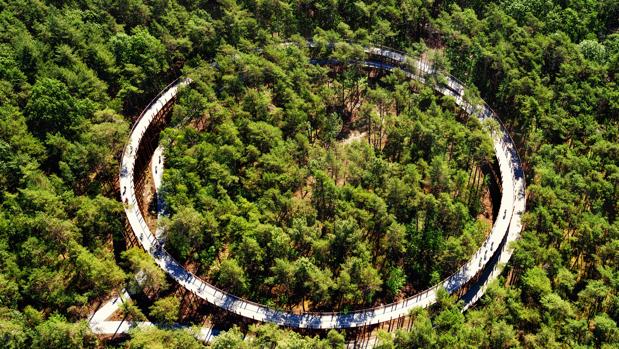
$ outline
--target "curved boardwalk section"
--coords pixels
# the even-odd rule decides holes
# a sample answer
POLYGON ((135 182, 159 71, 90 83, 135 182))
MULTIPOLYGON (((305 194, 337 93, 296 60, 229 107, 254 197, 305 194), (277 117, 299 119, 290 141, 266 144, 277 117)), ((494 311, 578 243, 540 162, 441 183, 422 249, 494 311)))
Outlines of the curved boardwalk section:
MULTIPOLYGON (((297 314, 281 311, 231 295, 202 280, 184 268, 163 248, 145 222, 137 201, 134 180, 138 149, 148 128, 161 111, 174 101, 179 88, 190 83, 188 79, 179 80, 167 87, 145 110, 132 129, 129 141, 123 154, 121 165, 120 185, 123 190, 122 200, 126 203, 125 210, 131 228, 142 247, 152 256, 156 263, 182 286, 204 300, 229 311, 250 319, 297 328, 321 329, 358 327, 382 323, 407 315, 414 307, 428 307, 436 301, 437 290, 442 287, 451 294, 467 287, 462 297, 466 307, 471 306, 484 292, 488 283, 499 275, 503 266, 509 259, 512 253, 509 243, 517 239, 521 230, 521 216, 525 208, 525 184, 521 163, 512 140, 495 113, 486 104, 472 105, 463 98, 465 86, 452 76, 445 76, 444 82, 432 86, 437 92, 453 97, 460 108, 481 120, 494 119, 499 122, 500 127, 493 132, 492 136, 501 176, 502 190, 499 212, 491 232, 482 246, 458 271, 436 285, 407 299, 387 305, 346 313, 309 313, 297 314)), ((370 58, 361 64, 368 67, 385 70, 401 69, 411 78, 425 83, 428 76, 435 74, 432 68, 424 62, 410 59, 405 54, 384 48, 370 47, 365 50, 370 58)))

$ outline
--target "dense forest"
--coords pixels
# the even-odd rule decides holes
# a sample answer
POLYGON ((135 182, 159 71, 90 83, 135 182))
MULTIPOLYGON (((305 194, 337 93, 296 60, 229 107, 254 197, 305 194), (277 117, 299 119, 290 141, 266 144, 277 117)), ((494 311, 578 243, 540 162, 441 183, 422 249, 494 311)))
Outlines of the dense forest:
MULTIPOLYGON (((476 218, 481 212, 481 194, 487 192, 480 166, 491 162, 494 149, 479 120, 458 112, 450 98, 439 99, 427 85, 413 91, 410 80, 396 73, 378 79, 356 65, 330 77, 327 68, 312 67, 307 53, 295 46, 267 46, 261 55, 241 53, 228 48, 216 56, 213 64, 189 70, 199 88, 184 91, 173 116, 185 126, 172 125, 162 137, 166 159, 163 194, 170 218, 163 221, 168 249, 223 289, 251 299, 291 306, 310 299, 313 309, 334 309, 373 304, 375 300, 391 302, 398 296, 419 292, 450 274, 476 251, 492 223, 488 217, 476 218), (469 128, 458 121, 458 116, 467 123, 469 128)), ((332 52, 322 53, 330 57, 354 57, 362 48, 339 46, 332 52)))
MULTIPOLYGON (((354 64, 338 72, 311 64, 306 48, 281 46, 288 41, 351 42, 332 54, 339 59, 358 60, 360 44, 384 44, 431 60, 438 68, 459 78, 496 110, 514 138, 525 165, 528 197, 522 237, 504 274, 475 306, 462 314, 460 303, 443 293, 436 307, 414 311, 411 330, 379 335, 379 348, 437 347, 616 347, 619 342, 619 225, 617 217, 619 198, 619 3, 615 0, 562 1, 538 0, 462 1, 419 0, 387 1, 358 0, 78 1, 0 0, 0 343, 6 348, 94 348, 108 345, 90 331, 85 320, 98 302, 146 274, 158 290, 172 286, 144 253, 136 249, 118 250, 126 226, 117 181, 119 159, 132 122, 152 97, 178 76, 190 76, 195 82, 182 93, 161 143, 168 144, 164 188, 170 215, 165 221, 169 249, 219 286, 280 307, 307 305, 312 309, 335 306, 345 309, 389 301, 414 292, 445 276, 474 250, 487 230, 489 209, 485 203, 489 181, 480 168, 493 160, 482 125, 466 118, 450 100, 394 74, 375 76, 354 64)), ((343 347, 343 334, 332 330, 321 338, 305 336, 268 325, 252 325, 247 338, 236 327, 222 334, 211 345, 215 348, 256 347, 343 347)), ((133 331, 127 341, 110 345, 131 348, 197 348, 203 345, 185 331, 152 328, 133 331)), ((177 320, 178 299, 168 295, 146 309, 127 304, 123 312, 171 323, 177 320)))

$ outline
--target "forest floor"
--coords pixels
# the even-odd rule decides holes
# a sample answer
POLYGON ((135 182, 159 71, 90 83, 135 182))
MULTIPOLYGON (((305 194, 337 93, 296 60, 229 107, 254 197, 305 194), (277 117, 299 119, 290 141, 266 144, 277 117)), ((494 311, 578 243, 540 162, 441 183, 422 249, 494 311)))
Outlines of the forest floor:
MULTIPOLYGON (((477 219, 486 223, 491 227, 493 224, 494 219, 493 214, 493 204, 492 199, 489 188, 485 187, 482 199, 482 204, 483 210, 477 215, 477 219)), ((490 229, 485 233, 486 237, 490 234, 490 229)))
POLYGON ((152 159, 151 159, 145 169, 144 179, 143 198, 145 203, 147 203, 147 208, 145 213, 143 210, 144 218, 149 228, 153 232, 155 232, 157 227, 156 197, 156 193, 154 181, 152 172, 151 167, 152 159))

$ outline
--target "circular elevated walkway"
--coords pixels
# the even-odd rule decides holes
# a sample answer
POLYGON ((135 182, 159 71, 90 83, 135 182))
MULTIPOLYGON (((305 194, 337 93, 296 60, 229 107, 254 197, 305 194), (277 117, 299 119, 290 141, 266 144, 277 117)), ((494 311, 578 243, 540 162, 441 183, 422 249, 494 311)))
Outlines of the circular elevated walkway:
MULTIPOLYGON (((148 105, 133 127, 121 161, 120 184, 126 214, 132 230, 140 244, 152 257, 157 264, 183 287, 205 301, 246 318, 296 328, 322 329, 359 327, 381 323, 407 315, 414 307, 427 307, 435 303, 438 289, 443 287, 451 294, 466 286, 468 291, 462 297, 467 309, 484 294, 488 282, 498 277, 504 265, 512 255, 509 243, 517 239, 521 230, 521 217, 525 208, 525 181, 520 159, 513 141, 495 113, 484 103, 473 105, 464 99, 465 86, 452 76, 440 74, 444 79, 437 79, 440 83, 432 83, 432 87, 439 93, 453 97, 457 105, 468 114, 481 120, 494 119, 501 126, 491 134, 500 171, 502 192, 499 213, 491 232, 482 246, 457 272, 430 288, 404 300, 392 304, 345 313, 327 312, 297 314, 278 310, 232 295, 206 282, 187 270, 164 249, 146 223, 138 205, 134 178, 138 150, 151 123, 174 101, 179 89, 190 83, 190 79, 179 79, 168 86, 148 105)), ((369 47, 365 49, 369 59, 361 63, 365 66, 376 69, 387 70, 400 69, 410 78, 426 83, 436 80, 428 77, 438 74, 430 65, 422 61, 412 59, 397 51, 378 47, 369 47)), ((331 63, 322 61, 313 61, 317 64, 331 63)))

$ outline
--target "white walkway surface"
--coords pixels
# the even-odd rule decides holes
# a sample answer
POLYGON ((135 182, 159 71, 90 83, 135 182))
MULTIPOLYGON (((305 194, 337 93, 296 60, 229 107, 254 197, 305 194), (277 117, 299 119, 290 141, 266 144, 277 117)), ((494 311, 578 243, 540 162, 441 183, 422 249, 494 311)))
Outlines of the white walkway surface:
MULTIPOLYGON (((522 168, 514 145, 505 128, 501 126, 500 131, 492 135, 496 155, 500 169, 503 190, 498 216, 490 234, 481 248, 454 274, 432 287, 416 295, 392 304, 346 313, 309 313, 297 314, 281 311, 231 295, 202 280, 182 267, 160 244, 146 224, 137 204, 133 178, 137 150, 144 134, 157 113, 174 98, 179 88, 190 83, 188 78, 176 82, 164 90, 146 109, 133 128, 121 162, 120 186, 127 189, 122 197, 123 202, 127 202, 125 211, 132 229, 139 242, 159 266, 182 286, 207 302, 249 319, 291 327, 320 329, 357 327, 381 323, 407 315, 414 307, 427 307, 436 301, 436 292, 441 286, 452 294, 487 267, 491 272, 482 273, 479 279, 471 288, 475 293, 464 297, 466 308, 474 303, 483 293, 488 282, 498 277, 504 264, 509 260, 512 252, 508 244, 518 238, 521 230, 521 217, 525 207, 525 186, 522 168)), ((365 66, 388 70, 399 68, 405 71, 410 78, 425 82, 427 76, 434 73, 430 67, 424 63, 408 59, 402 53, 378 48, 367 48, 367 54, 393 59, 393 65, 367 60, 365 66), (412 66, 406 63, 413 62, 412 66)), ((447 76, 447 84, 433 87, 440 93, 454 97, 458 105, 469 114, 482 120, 491 118, 500 121, 495 113, 485 104, 472 106, 463 99, 464 86, 453 77, 447 76)), ((163 163, 156 169, 159 174, 163 171, 163 163)))
MULTIPOLYGON (((130 296, 126 290, 122 290, 120 295, 114 297, 96 311, 89 320, 89 325, 93 333, 100 335, 113 335, 127 333, 132 329, 137 327, 144 328, 156 325, 147 321, 136 322, 132 321, 107 320, 120 308, 121 303, 131 300, 130 296)), ((209 343, 219 332, 210 327, 201 327, 198 333, 193 333, 194 329, 189 327, 177 325, 173 328, 184 328, 192 332, 198 340, 209 343)))

